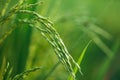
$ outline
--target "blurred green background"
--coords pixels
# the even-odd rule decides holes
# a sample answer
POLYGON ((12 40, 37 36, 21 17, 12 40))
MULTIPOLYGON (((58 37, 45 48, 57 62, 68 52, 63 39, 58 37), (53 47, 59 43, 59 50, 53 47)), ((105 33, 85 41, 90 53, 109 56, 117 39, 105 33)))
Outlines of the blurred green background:
MULTIPOLYGON (((30 8, 30 10, 36 11, 38 13, 43 16, 47 17, 54 23, 54 27, 58 32, 63 40, 68 50, 75 60, 77 61, 81 53, 89 41, 92 40, 92 41, 87 49, 87 50, 82 61, 81 68, 84 75, 82 77, 80 73, 77 73, 77 80, 120 80, 120 62, 119 64, 120 58, 120 5, 120 1, 118 0, 42 0, 42 4, 41 5, 30 8)), ((42 69, 28 76, 29 77, 24 80, 66 80, 69 75, 69 73, 67 72, 62 64, 57 64, 58 62, 57 56, 55 54, 52 48, 48 43, 41 35, 41 33, 37 30, 33 28, 29 27, 25 24, 20 24, 15 20, 20 18, 24 19, 27 16, 27 18, 32 18, 32 16, 25 15, 23 14, 16 14, 12 19, 4 24, 0 24, 0 40, 2 40, 2 36, 8 31, 10 30, 12 26, 18 26, 13 31, 0 45, 0 67, 2 67, 2 63, 5 56, 6 62, 10 62, 10 67, 12 67, 13 69, 12 77, 13 76, 26 70, 36 67, 42 67, 42 69), (49 73, 52 69, 53 68, 54 69, 49 75, 49 73)), ((8 5, 6 13, 10 10, 10 8, 18 2, 17 0, 0 0, 0 14, 2 14, 2 10, 5 4, 8 2, 8 5)), ((41 0, 26 0, 26 3, 35 3, 41 1, 41 0)))

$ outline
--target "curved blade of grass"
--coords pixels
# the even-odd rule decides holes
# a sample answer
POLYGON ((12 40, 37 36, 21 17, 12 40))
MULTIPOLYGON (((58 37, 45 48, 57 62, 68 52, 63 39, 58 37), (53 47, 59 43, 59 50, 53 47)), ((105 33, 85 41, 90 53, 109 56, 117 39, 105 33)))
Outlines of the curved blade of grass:
POLYGON ((89 28, 96 33, 109 40, 113 37, 109 34, 111 33, 109 33, 103 29, 98 26, 94 24, 90 24, 90 27, 89 28))
POLYGON ((101 36, 109 40, 113 37, 106 31, 101 28, 98 28, 100 27, 94 24, 95 23, 87 22, 81 22, 83 23, 79 22, 79 24, 77 21, 77 25, 81 27, 79 27, 82 31, 83 29, 83 33, 84 31, 96 44, 106 55, 110 58, 113 52, 112 52, 108 46, 104 43, 100 37, 101 36), (100 35, 100 36, 99 37, 99 35, 100 35))
POLYGON ((116 54, 116 52, 119 50, 120 44, 119 38, 116 42, 115 40, 115 42, 112 49, 113 51, 112 57, 111 58, 107 58, 104 62, 101 68, 100 69, 98 74, 97 75, 95 80, 103 80, 106 73, 109 68, 109 67, 111 63, 111 62, 116 54))
POLYGON ((90 36, 97 45, 97 46, 101 48, 101 50, 103 50, 106 55, 107 55, 110 59, 113 53, 107 45, 100 39, 98 35, 93 33, 94 32, 90 32, 90 36))
MULTIPOLYGON (((79 57, 78 62, 77 60, 78 65, 80 65, 84 57, 86 51, 88 47, 92 41, 93 40, 89 41, 88 43, 83 50, 80 56, 79 57)), ((78 71, 78 69, 75 65, 74 70, 75 75, 78 71)), ((73 78, 74 77, 70 76, 69 75, 68 80, 73 80, 73 78)))
POLYGON ((96 33, 87 28, 83 27, 81 27, 84 32, 87 33, 90 38, 96 43, 99 48, 101 48, 102 52, 103 50, 105 54, 106 54, 110 59, 113 53, 110 49, 100 38, 96 33))
POLYGON ((60 63, 60 61, 58 61, 47 74, 43 79, 43 80, 47 80, 47 79, 56 69, 59 65, 60 63))

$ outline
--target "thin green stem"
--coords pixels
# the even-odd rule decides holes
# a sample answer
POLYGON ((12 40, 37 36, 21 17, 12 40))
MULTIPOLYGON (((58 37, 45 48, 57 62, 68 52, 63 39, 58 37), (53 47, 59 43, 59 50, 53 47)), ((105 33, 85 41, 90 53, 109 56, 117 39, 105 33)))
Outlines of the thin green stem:
POLYGON ((47 74, 43 79, 43 80, 47 80, 48 78, 48 76, 49 78, 51 74, 52 76, 52 73, 56 70, 60 63, 60 61, 56 63, 53 67, 47 74))

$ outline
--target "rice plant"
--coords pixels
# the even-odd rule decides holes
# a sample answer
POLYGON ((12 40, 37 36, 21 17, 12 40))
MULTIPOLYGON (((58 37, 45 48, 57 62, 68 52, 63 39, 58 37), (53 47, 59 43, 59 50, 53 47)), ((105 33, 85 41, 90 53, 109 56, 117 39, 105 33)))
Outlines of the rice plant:
POLYGON ((0 80, 119 80, 120 67, 119 60, 120 40, 119 35, 120 31, 119 24, 119 17, 120 10, 119 12, 119 7, 120 2, 112 0, 108 1, 100 0, 102 1, 94 0, 37 0, 0 0, 0 80))

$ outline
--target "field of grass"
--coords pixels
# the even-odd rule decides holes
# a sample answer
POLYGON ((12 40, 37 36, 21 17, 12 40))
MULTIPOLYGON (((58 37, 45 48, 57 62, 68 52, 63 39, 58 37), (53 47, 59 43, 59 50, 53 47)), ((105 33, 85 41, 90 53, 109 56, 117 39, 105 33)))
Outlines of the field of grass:
POLYGON ((120 34, 120 1, 118 0, 0 0, 0 80, 120 80, 120 34))

